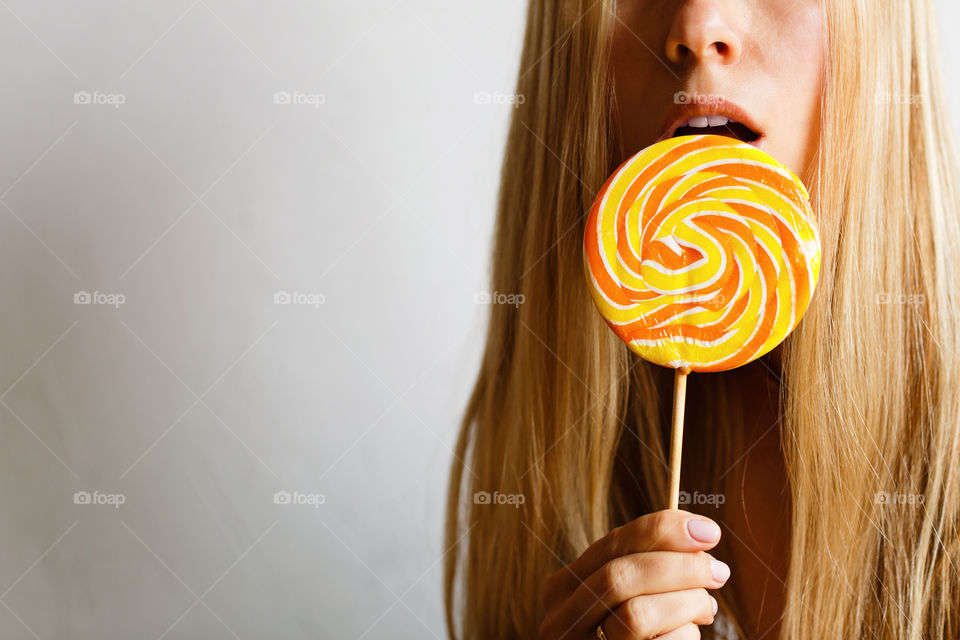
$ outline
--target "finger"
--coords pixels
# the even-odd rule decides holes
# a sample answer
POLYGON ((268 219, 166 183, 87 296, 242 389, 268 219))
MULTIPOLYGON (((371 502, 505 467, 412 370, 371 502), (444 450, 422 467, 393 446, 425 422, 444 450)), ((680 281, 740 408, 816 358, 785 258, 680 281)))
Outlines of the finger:
POLYGON ((720 527, 708 518, 680 510, 663 510, 642 516, 614 529, 591 545, 574 561, 550 576, 544 584, 543 593, 545 601, 555 599, 561 595, 572 593, 576 587, 612 559, 624 555, 649 551, 667 551, 690 552, 707 550, 715 546, 720 538, 720 527))
POLYGON ((699 626, 693 623, 687 623, 679 628, 657 637, 656 640, 700 640, 701 636, 701 632, 699 626))
POLYGON ((613 559, 592 575, 574 591, 563 608, 570 618, 568 624, 575 624, 574 616, 582 616, 583 624, 588 628, 597 624, 617 606, 637 596, 701 588, 715 589, 724 585, 730 574, 729 566, 705 552, 692 553, 656 551, 644 553, 630 554, 613 559))
POLYGON ((611 640, 632 640, 652 638, 673 632, 688 624, 698 625, 712 624, 714 617, 714 607, 715 599, 703 589, 689 590, 641 596, 629 600, 620 605, 603 623, 605 635, 611 640))

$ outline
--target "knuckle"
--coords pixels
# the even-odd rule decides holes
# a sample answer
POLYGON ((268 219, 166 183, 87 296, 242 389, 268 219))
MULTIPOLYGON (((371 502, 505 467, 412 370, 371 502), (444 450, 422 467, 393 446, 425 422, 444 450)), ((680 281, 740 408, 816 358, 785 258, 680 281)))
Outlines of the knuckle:
POLYGON ((601 588, 605 594, 610 594, 616 597, 627 592, 629 586, 633 577, 633 570, 629 563, 619 558, 617 558, 605 564, 602 569, 601 576, 601 588))
POLYGON ((685 625, 678 630, 678 640, 699 640, 701 637, 701 632, 698 625, 690 623, 685 625))
POLYGON ((705 619, 713 619, 713 598, 705 588, 696 589, 696 605, 697 611, 702 612, 697 616, 705 619))
POLYGON ((660 511, 652 514, 649 531, 651 538, 651 543, 654 545, 668 538, 673 533, 674 525, 674 519, 671 513, 666 511, 660 511))
POLYGON ((624 605, 625 626, 633 633, 641 637, 649 636, 648 632, 652 627, 653 617, 655 613, 652 609, 649 598, 641 597, 630 598, 624 605))
POLYGON ((712 611, 711 597, 709 593, 706 588, 697 588, 696 591, 699 601, 706 604, 708 608, 712 611))
POLYGON ((601 539, 600 544, 604 557, 615 557, 621 555, 620 551, 626 532, 624 526, 620 526, 613 529, 605 536, 601 539))

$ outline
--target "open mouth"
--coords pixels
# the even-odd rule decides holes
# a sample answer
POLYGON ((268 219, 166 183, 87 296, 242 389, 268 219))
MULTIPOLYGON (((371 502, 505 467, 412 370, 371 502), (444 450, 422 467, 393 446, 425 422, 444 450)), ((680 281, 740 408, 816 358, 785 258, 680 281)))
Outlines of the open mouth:
POLYGON ((711 114, 692 118, 680 124, 674 132, 672 137, 688 135, 705 135, 710 134, 730 137, 749 143, 756 141, 760 136, 760 134, 741 123, 721 115, 711 114))

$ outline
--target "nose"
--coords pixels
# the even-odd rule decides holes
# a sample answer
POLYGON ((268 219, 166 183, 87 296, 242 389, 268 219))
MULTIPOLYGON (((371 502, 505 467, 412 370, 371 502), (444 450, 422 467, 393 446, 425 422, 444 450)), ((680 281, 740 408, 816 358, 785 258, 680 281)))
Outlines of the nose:
POLYGON ((737 17, 735 3, 724 0, 687 0, 682 2, 675 16, 665 44, 667 59, 679 66, 692 66, 698 63, 712 62, 722 64, 734 64, 739 60, 742 50, 742 41, 733 24, 737 17))

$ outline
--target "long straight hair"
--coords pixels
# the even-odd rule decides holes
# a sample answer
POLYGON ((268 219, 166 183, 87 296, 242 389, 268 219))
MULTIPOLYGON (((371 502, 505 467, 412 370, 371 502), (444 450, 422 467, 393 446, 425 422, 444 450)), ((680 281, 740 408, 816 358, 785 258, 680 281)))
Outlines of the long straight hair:
MULTIPOLYGON (((838 0, 823 3, 827 53, 818 162, 808 181, 824 247, 818 289, 802 322, 783 345, 779 426, 790 496, 790 553, 781 634, 786 638, 957 639, 960 635, 960 412, 958 385, 960 242, 956 163, 939 70, 937 27, 929 0, 838 0)), ((451 472, 447 508, 444 588, 448 633, 454 639, 535 638, 544 613, 539 594, 544 579, 614 527, 667 505, 666 445, 672 373, 634 357, 601 320, 587 289, 581 259, 584 215, 616 161, 609 48, 615 0, 531 0, 516 92, 525 98, 514 114, 507 140, 493 244, 491 290, 522 294, 522 305, 491 304, 486 345, 479 375, 464 414, 451 472), (500 505, 480 492, 523 496, 500 505)), ((710 437, 698 443, 698 455, 706 456, 704 486, 718 487, 724 461, 737 453, 743 417, 733 392, 739 371, 692 376, 689 392, 711 417, 710 437)), ((743 613, 719 590, 722 609, 735 622, 743 613)))

